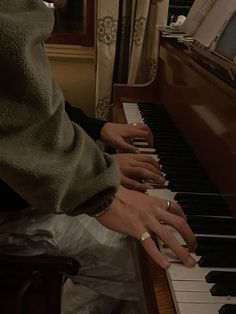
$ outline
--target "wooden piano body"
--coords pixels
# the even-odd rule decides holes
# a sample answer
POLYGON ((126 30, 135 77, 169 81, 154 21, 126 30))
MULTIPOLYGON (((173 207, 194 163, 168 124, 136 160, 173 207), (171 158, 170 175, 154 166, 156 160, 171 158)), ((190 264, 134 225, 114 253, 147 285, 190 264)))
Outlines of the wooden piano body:
MULTIPOLYGON (((163 104, 174 120, 192 148, 199 161, 234 213, 236 213, 236 76, 232 69, 233 65, 207 53, 198 48, 190 51, 188 47, 178 44, 173 40, 162 40, 160 47, 158 66, 158 74, 152 83, 141 86, 114 85, 114 99, 112 113, 113 121, 126 123, 122 107, 122 101, 133 102, 155 103, 159 102, 163 104)), ((146 294, 148 313, 172 314, 176 313, 171 298, 165 273, 155 265, 143 251, 140 255, 142 271, 149 274, 143 285, 146 294)))

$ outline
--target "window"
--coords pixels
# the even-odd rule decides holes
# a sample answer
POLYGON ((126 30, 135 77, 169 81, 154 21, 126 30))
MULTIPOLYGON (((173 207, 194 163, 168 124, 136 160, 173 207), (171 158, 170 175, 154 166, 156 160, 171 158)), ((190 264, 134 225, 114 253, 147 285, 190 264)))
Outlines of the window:
POLYGON ((73 45, 94 46, 94 0, 60 0, 66 3, 64 7, 55 6, 51 4, 46 4, 54 11, 55 21, 54 29, 50 38, 45 42, 51 44, 64 44, 73 45))

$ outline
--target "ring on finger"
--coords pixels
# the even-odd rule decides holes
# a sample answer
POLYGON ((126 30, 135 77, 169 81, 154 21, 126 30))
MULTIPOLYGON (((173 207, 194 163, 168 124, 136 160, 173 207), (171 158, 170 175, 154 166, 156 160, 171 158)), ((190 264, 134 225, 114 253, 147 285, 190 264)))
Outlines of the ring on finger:
POLYGON ((140 242, 143 242, 148 239, 152 237, 151 236, 149 232, 145 231, 145 232, 141 234, 140 239, 139 237, 140 242))
POLYGON ((165 208, 167 212, 171 207, 171 201, 170 200, 166 200, 166 208, 165 208))

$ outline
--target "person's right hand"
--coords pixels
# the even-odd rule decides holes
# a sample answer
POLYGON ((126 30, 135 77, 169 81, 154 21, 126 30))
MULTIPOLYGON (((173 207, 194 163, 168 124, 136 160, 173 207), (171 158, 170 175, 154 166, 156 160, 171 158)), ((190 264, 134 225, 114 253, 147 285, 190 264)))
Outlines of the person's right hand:
POLYGON ((118 162, 119 163, 119 167, 121 171, 121 184, 128 189, 132 189, 144 192, 149 188, 152 188, 152 183, 148 183, 147 181, 151 181, 155 184, 162 185, 166 182, 161 171, 160 166, 156 160, 153 157, 146 154, 131 154, 127 153, 125 154, 115 154, 113 155, 118 162), (144 180, 146 182, 141 182, 144 180))
MULTIPOLYGON (((195 251, 197 245, 195 237, 187 223, 183 212, 180 206, 176 203, 172 202, 168 212, 166 209, 166 200, 164 200, 135 191, 129 190, 120 186, 115 198, 111 205, 106 210, 103 214, 97 217, 97 219, 101 224, 110 229, 133 237, 140 240, 141 235, 147 232, 151 234, 156 234, 176 255, 186 266, 190 267, 194 266, 195 262, 190 253, 195 251), (183 247, 166 227, 166 225, 170 225, 178 231, 185 241, 187 245, 187 248, 183 247)), ((170 264, 167 259, 158 249, 151 237, 142 242, 143 247, 152 258, 157 263, 164 269, 168 268, 170 264)))

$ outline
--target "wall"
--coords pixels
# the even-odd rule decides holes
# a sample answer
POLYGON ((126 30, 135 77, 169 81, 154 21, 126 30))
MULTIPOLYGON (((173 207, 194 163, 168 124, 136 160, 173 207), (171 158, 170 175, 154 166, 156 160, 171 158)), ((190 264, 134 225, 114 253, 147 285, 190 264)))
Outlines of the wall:
POLYGON ((58 84, 60 85, 64 93, 65 99, 75 106, 82 108, 89 116, 94 116, 95 92, 95 83, 94 48, 78 46, 62 45, 46 45, 46 51, 52 66, 53 75, 58 84))

